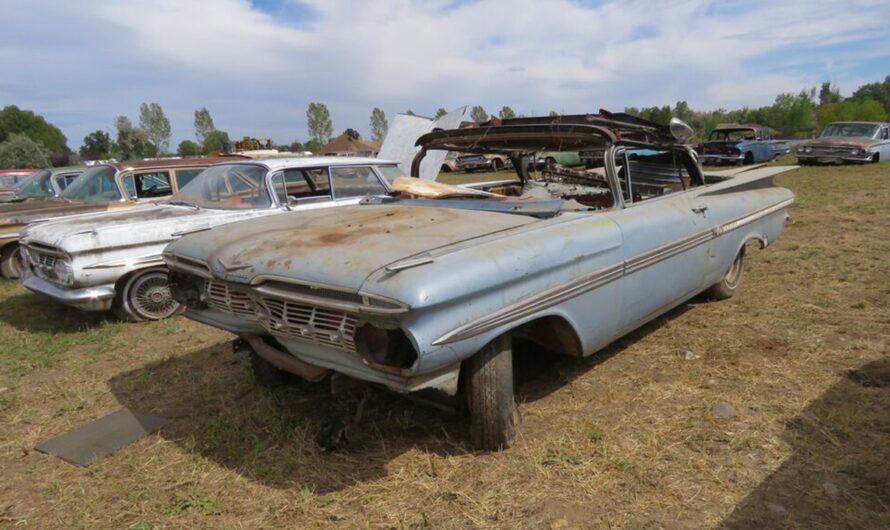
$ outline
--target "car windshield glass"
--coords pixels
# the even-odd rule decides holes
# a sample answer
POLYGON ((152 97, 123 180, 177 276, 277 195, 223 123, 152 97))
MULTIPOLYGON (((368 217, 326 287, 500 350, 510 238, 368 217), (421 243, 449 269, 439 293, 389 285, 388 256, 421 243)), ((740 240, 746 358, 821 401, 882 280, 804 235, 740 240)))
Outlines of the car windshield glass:
POLYGON ((711 141, 729 141, 752 140, 756 137, 754 129, 736 129, 734 130, 716 130, 711 133, 710 138, 711 141))
POLYGON ((89 168, 61 193, 61 197, 68 199, 96 202, 123 200, 123 197, 115 180, 116 171, 114 167, 102 165, 89 168))
POLYGON ((878 130, 878 126, 872 124, 842 123, 834 123, 828 125, 824 130, 821 136, 824 137, 865 137, 872 138, 878 130))
POLYGON ((14 194, 19 197, 50 197, 54 195, 54 191, 51 182, 51 172, 47 170, 42 170, 29 176, 14 186, 14 194))
POLYGON ((170 202, 214 209, 244 209, 267 208, 272 206, 271 198, 266 186, 266 177, 267 170, 264 166, 249 164, 224 164, 207 168, 180 191, 171 197, 170 202))

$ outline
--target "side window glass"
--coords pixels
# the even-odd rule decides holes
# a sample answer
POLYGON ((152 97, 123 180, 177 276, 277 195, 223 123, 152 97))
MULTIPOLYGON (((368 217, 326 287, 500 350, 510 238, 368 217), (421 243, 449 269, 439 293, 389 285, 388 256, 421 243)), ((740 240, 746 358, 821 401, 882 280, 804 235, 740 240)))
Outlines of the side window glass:
POLYGON ((368 167, 333 167, 331 170, 331 181, 335 198, 339 199, 341 198, 360 197, 368 195, 376 195, 385 193, 386 191, 374 172, 368 167))
POLYGON ((203 167, 202 169, 177 169, 175 172, 175 178, 178 190, 182 189, 203 171, 203 167))
POLYGON ((314 193, 324 195, 330 195, 330 185, 328 172, 327 168, 312 168, 304 170, 307 180, 312 188, 314 193))
POLYGON ((69 182, 65 176, 64 175, 60 175, 55 177, 55 181, 60 190, 64 190, 67 186, 69 182))
POLYGON ((128 174, 122 178, 122 181, 127 193, 127 196, 131 199, 137 199, 137 193, 133 174, 128 174))
POLYGON ((649 149, 627 149, 615 161, 621 186, 622 195, 627 205, 671 193, 685 190, 691 186, 701 184, 692 180, 694 162, 684 152, 665 150, 657 151, 649 149))
POLYGON ((313 197, 329 197, 330 193, 328 182, 327 173, 324 168, 316 168, 307 170, 299 169, 289 169, 284 171, 284 178, 287 188, 287 194, 292 198, 297 199, 313 197))
POLYGON ((137 199, 164 197, 172 194, 172 188, 170 182, 169 171, 157 171, 136 174, 134 177, 136 194, 137 199))
POLYGON ((280 205, 287 205, 289 202, 286 183, 285 185, 285 175, 279 172, 273 175, 271 178, 272 189, 280 205))

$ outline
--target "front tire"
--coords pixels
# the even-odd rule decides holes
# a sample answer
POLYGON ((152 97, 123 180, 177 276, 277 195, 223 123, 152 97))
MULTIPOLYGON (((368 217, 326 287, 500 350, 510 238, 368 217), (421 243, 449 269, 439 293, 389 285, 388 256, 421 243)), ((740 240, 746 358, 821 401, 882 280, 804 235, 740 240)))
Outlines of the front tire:
POLYGON ((500 171, 504 169, 504 164, 501 160, 497 159, 493 159, 491 167, 492 167, 492 171, 496 172, 500 171))
POLYGON ((714 300, 724 300, 732 297, 737 291, 741 285, 743 276, 745 253, 745 247, 743 246, 733 262, 730 268, 720 281, 707 289, 703 294, 703 297, 714 300))
POLYGON ((18 279, 21 275, 21 251, 18 244, 9 244, 0 251, 0 274, 7 279, 18 279))
POLYGON ((754 156, 752 152, 746 152, 744 158, 743 165, 751 165, 755 163, 755 161, 754 156))
POLYGON ((170 291, 167 271, 163 269, 150 269, 145 271, 140 271, 129 276, 116 296, 113 306, 114 313, 123 320, 134 322, 165 319, 181 311, 183 307, 174 300, 170 291))
POLYGON ((495 451, 508 448, 514 441, 520 417, 514 394, 513 359, 510 335, 502 335, 491 342, 466 361, 464 375, 466 379, 464 388, 470 416, 470 435, 472 445, 478 449, 495 451))

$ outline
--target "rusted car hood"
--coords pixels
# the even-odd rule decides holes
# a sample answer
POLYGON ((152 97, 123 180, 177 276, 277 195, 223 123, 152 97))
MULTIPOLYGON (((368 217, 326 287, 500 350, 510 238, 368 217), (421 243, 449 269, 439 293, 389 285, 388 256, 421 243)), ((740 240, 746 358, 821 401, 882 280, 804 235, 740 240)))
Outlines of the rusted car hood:
POLYGON ((807 142, 803 144, 812 147, 826 146, 827 147, 844 147, 848 146, 851 147, 868 148, 881 142, 870 138, 840 137, 827 137, 825 138, 818 138, 807 142))
POLYGON ((535 222, 533 218, 520 215, 434 207, 386 205, 360 205, 334 209, 309 211, 279 215, 267 219, 247 221, 187 236, 169 245, 165 252, 198 259, 207 263, 217 277, 235 282, 250 283, 257 275, 269 275, 354 289, 358 289, 369 275, 395 261, 427 251, 511 228, 535 222))
POLYGON ((169 241, 175 238, 174 234, 204 229, 224 223, 247 219, 265 214, 282 212, 278 209, 250 210, 239 210, 195 209, 190 207, 160 204, 149 204, 112 212, 106 211, 60 218, 52 221, 29 226, 23 235, 30 242, 37 242, 59 248, 70 253, 89 251, 98 251, 123 247, 133 248, 139 245, 169 241))

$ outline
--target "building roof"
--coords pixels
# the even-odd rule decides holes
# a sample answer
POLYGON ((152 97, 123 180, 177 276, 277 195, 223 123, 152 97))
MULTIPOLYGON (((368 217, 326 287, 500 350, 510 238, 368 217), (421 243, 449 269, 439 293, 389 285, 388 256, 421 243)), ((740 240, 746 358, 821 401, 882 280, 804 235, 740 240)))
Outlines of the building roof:
POLYGON ((339 136, 320 149, 322 154, 339 153, 376 152, 380 149, 364 141, 353 139, 344 132, 339 136))

